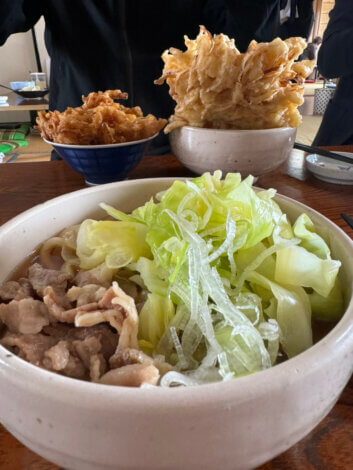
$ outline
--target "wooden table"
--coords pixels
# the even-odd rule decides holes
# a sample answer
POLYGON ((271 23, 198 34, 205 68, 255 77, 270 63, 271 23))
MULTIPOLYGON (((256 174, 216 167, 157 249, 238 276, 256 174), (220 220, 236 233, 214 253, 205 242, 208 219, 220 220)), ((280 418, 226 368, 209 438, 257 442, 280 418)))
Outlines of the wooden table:
POLYGON ((0 111, 30 111, 47 110, 49 106, 49 102, 47 97, 40 98, 34 99, 25 99, 18 95, 12 92, 8 93, 8 106, 0 106, 0 111))
MULTIPOLYGON (((353 469, 353 378, 352 378, 332 411, 309 435, 292 448, 257 470, 348 470, 353 469)), ((14 165, 0 165, 0 224, 21 212, 37 204, 59 195, 85 187, 83 176, 74 173, 64 162, 44 162, 42 163, 21 163, 14 165)), ((281 193, 306 204, 319 211, 338 225, 353 238, 353 232, 340 217, 340 212, 346 212, 353 217, 353 186, 342 186, 321 182, 307 173, 303 161, 303 153, 294 150, 286 165, 274 172, 260 177, 256 185, 265 188, 274 187, 281 193)), ((58 470, 57 466, 46 461, 23 446, 0 425, 0 470, 58 470)), ((170 176, 187 176, 192 174, 184 169, 173 156, 159 156, 157 157, 145 157, 135 170, 131 171, 130 178, 136 178, 170 176)), ((353 151, 352 147, 345 147, 345 151, 353 151)))

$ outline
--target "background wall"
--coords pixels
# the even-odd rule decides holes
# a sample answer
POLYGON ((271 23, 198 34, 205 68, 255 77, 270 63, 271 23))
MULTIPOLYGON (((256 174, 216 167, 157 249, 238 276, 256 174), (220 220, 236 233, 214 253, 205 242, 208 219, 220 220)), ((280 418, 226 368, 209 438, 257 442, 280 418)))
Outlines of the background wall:
POLYGON ((315 20, 312 37, 318 36, 322 37, 325 30, 327 26, 329 19, 329 13, 335 4, 335 0, 315 0, 314 4, 315 16, 315 20))
MULTIPOLYGON (((23 33, 19 33, 11 35, 6 42, 0 49, 0 62, 2 65, 0 71, 0 83, 10 87, 10 81, 17 81, 30 80, 29 72, 37 72, 37 68, 31 31, 23 33)), ((42 17, 35 26, 39 52, 41 59, 43 72, 47 72, 46 67, 46 60, 48 56, 44 42, 44 31, 45 23, 42 17)), ((20 112, 0 112, 0 122, 29 121, 29 112, 20 112)), ((5 95, 9 93, 6 89, 0 88, 0 94, 5 95)))

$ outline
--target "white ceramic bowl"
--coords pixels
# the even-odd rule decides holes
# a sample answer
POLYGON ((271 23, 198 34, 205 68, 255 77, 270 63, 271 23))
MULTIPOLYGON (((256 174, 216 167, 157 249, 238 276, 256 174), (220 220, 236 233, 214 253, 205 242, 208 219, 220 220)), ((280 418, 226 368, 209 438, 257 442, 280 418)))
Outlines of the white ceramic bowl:
MULTIPOLYGON (((292 219, 305 210, 330 242, 334 256, 342 260, 342 278, 346 291, 347 311, 337 326, 321 341, 305 352, 290 360, 265 371, 226 382, 187 388, 161 389, 136 389, 95 384, 68 378, 37 368, 0 347, 0 420, 8 430, 33 451, 67 469, 102 470, 133 470, 137 469, 172 470, 188 469, 199 470, 242 470, 254 468, 287 449, 307 434, 331 409, 352 373, 353 365, 353 306, 352 295, 353 273, 353 243, 338 227, 316 212, 288 198, 278 196, 276 200, 292 219)), ((166 189, 173 179, 162 178, 119 182, 91 188, 62 196, 35 207, 0 227, 0 283, 40 243, 66 226, 76 223, 87 217, 97 217, 104 214, 96 207, 102 200, 128 212, 157 192, 166 189)))
POLYGON ((306 156, 307 167, 317 178, 326 182, 336 184, 353 185, 353 154, 348 152, 335 152, 341 155, 349 157, 352 159, 352 164, 336 161, 321 155, 311 154, 306 156))
POLYGON ((283 128, 256 130, 225 130, 200 128, 185 126, 171 131, 170 142, 172 151, 183 165, 197 174, 201 174, 207 171, 212 172, 220 168, 224 173, 231 172, 240 172, 244 177, 250 174, 257 176, 273 170, 283 163, 288 157, 293 147, 296 134, 296 128, 283 128))

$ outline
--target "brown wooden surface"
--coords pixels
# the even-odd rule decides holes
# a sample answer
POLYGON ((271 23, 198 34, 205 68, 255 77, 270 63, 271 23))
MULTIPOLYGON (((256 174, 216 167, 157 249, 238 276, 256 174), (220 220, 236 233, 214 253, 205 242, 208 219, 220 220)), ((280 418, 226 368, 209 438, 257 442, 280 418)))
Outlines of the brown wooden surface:
MULTIPOLYGON (((289 450, 257 470, 347 470, 353 469, 353 379, 351 378, 334 409, 309 435, 289 450)), ((59 195, 85 187, 84 178, 73 171, 63 162, 43 162, 39 163, 0 164, 0 224, 23 211, 37 204, 59 195)), ((281 193, 306 204, 319 211, 338 225, 353 239, 353 232, 340 217, 340 213, 344 212, 353 217, 353 187, 329 184, 318 180, 306 172, 302 151, 293 151, 287 164, 274 172, 259 177, 257 185, 264 188, 274 187, 281 193)), ((0 425, 0 470, 57 470, 58 467, 46 461, 26 448, 20 443, 0 425)), ((187 176, 192 175, 172 156, 159 156, 157 157, 145 157, 135 170, 130 173, 129 178, 173 176, 187 176)), ((343 148, 352 152, 353 146, 343 148)))
POLYGON ((1 106, 0 111, 30 111, 47 110, 49 107, 48 95, 42 98, 30 99, 26 99, 12 92, 9 92, 8 97, 8 106, 1 106))

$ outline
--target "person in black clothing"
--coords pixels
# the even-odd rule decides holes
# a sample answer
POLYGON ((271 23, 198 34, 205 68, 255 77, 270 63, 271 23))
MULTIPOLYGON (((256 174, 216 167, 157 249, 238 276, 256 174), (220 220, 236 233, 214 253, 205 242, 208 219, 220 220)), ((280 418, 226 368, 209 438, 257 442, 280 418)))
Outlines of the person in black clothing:
POLYGON ((319 35, 313 39, 313 42, 309 43, 308 44, 306 48, 300 58, 302 60, 316 60, 317 56, 318 49, 321 43, 322 43, 322 39, 319 35))
MULTIPOLYGON (((312 42, 308 43, 307 47, 306 48, 301 55, 300 54, 299 60, 315 60, 316 63, 319 47, 322 43, 322 39, 320 36, 316 36, 313 40, 312 42)), ((315 80, 317 77, 318 72, 317 71, 317 67, 315 64, 315 67, 311 74, 307 77, 307 80, 315 80)))
POLYGON ((330 13, 330 20, 323 36, 323 41, 318 54, 318 67, 321 74, 327 79, 334 78, 340 78, 339 82, 333 98, 330 101, 325 112, 321 125, 312 145, 336 145, 353 144, 353 57, 352 53, 353 45, 353 2, 345 0, 336 0, 335 6, 330 13))
POLYGON ((314 19, 313 0, 280 0, 281 5, 280 6, 281 10, 286 8, 288 4, 289 8, 289 18, 281 24, 279 31, 279 37, 285 39, 289 37, 298 36, 308 39, 310 33, 312 28, 314 19))
MULTIPOLYGON (((251 40, 270 41, 279 34, 280 0, 179 0, 175 2, 163 0, 0 0, 0 45, 4 44, 10 34, 29 30, 43 14, 45 21, 45 43, 51 59, 50 88, 50 109, 64 110, 69 106, 81 106, 81 96, 93 91, 118 88, 129 93, 128 106, 140 105, 144 113, 152 113, 158 117, 168 117, 173 113, 174 103, 168 93, 168 87, 156 87, 153 82, 161 75, 163 64, 160 57, 162 52, 171 46, 184 49, 184 33, 192 39, 197 36, 200 24, 204 24, 213 34, 224 33, 235 38, 236 46, 244 52, 251 40)), ((153 154, 168 152, 168 138, 161 133, 154 143, 153 154)))

